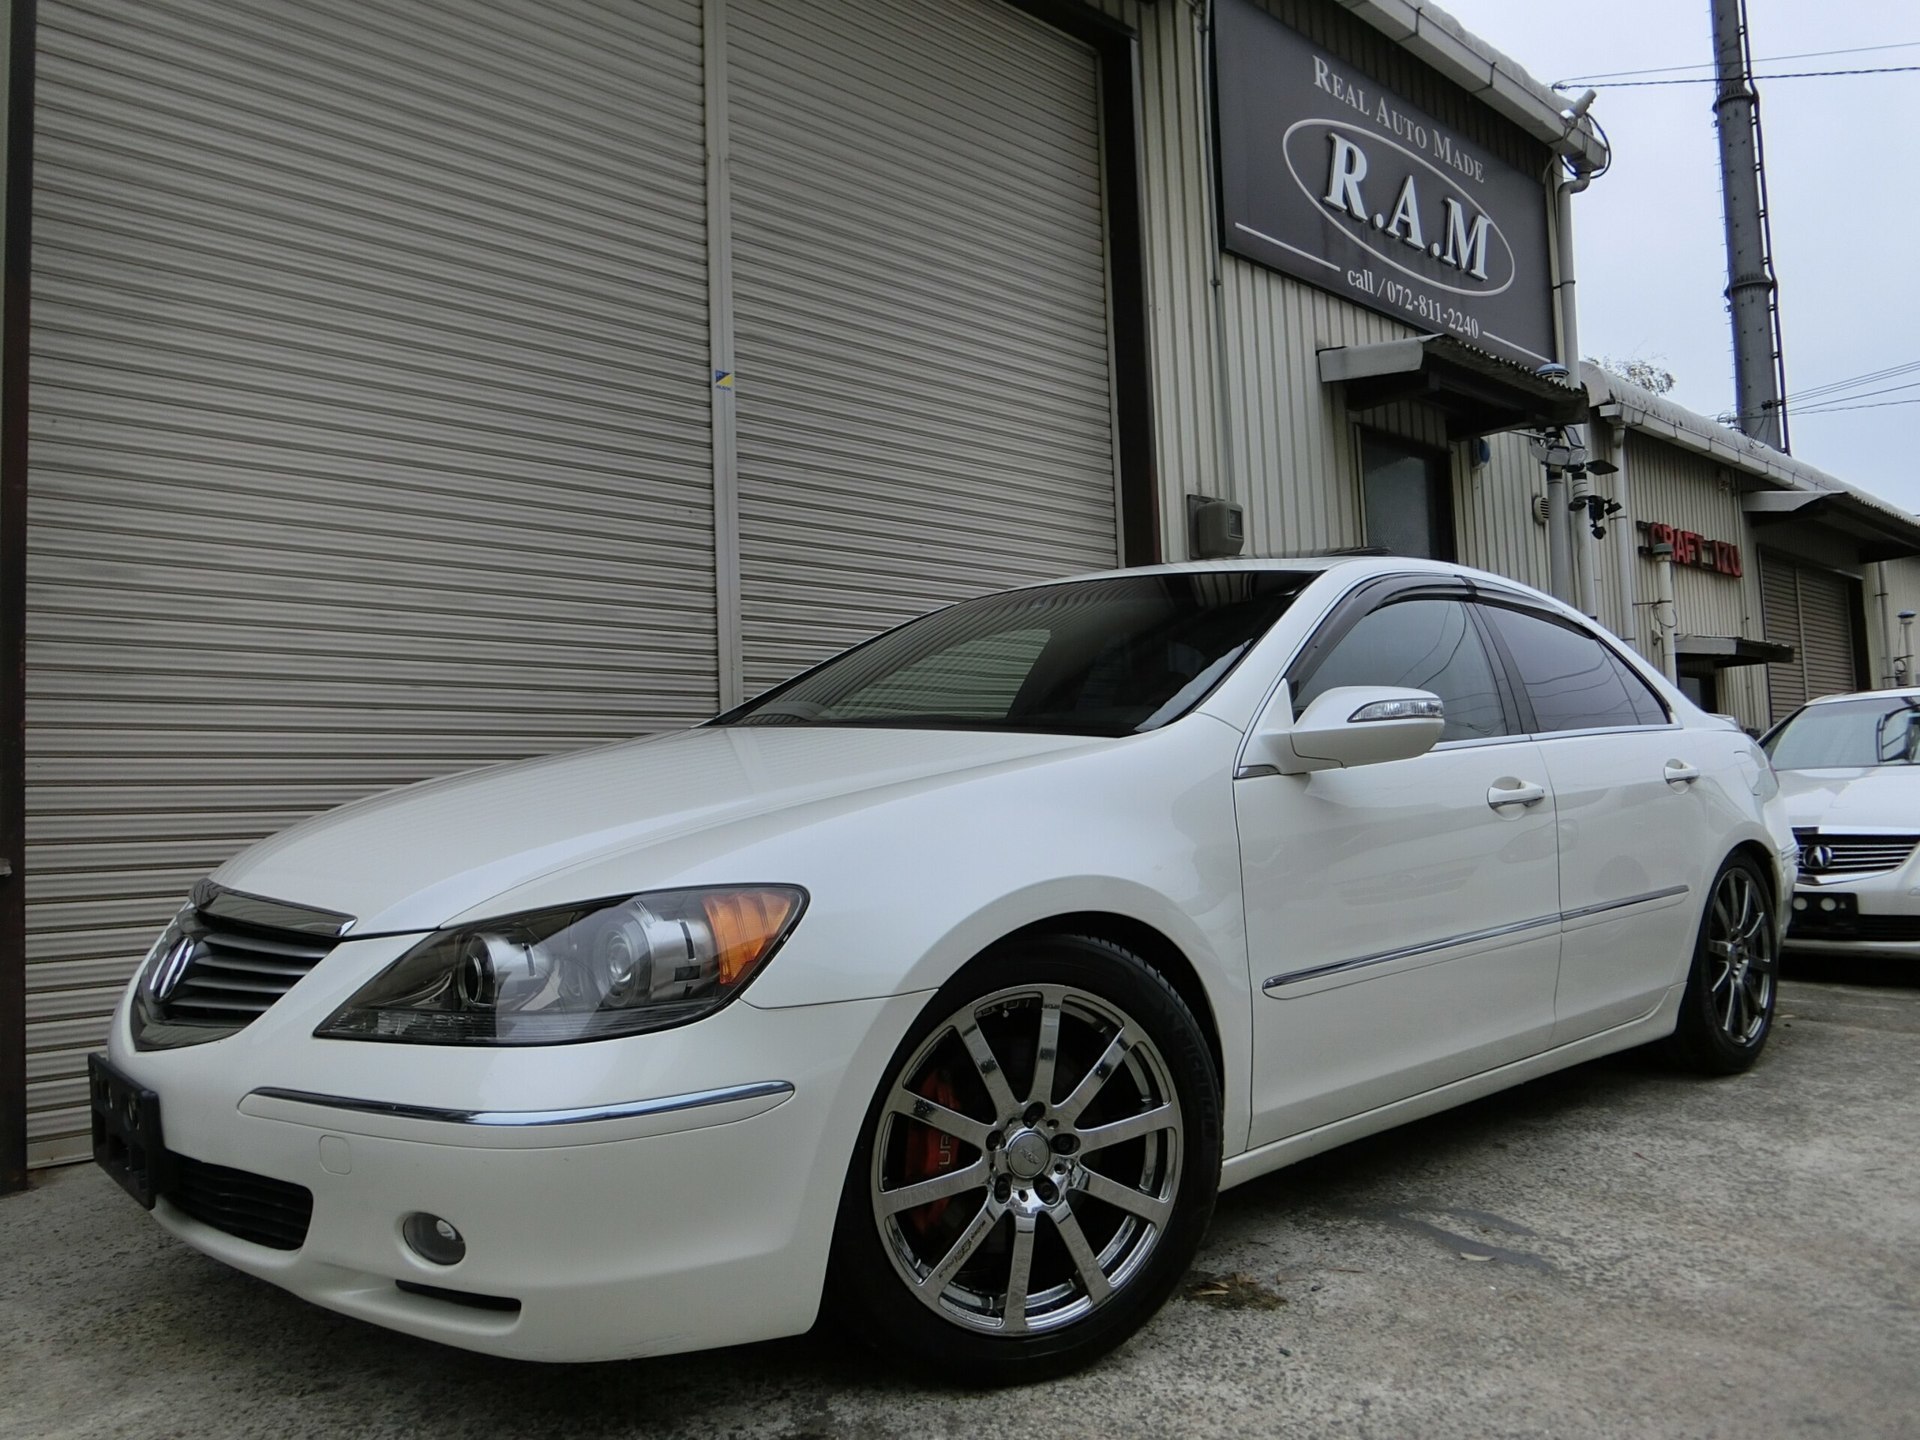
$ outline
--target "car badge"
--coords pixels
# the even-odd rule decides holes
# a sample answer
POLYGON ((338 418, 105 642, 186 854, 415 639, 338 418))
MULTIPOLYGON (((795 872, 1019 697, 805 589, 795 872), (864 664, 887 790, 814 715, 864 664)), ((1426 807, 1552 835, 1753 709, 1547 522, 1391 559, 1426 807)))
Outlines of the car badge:
POLYGON ((1834 851, 1832 846, 1823 844, 1802 848, 1800 869, 1812 873, 1819 873, 1831 867, 1834 861, 1834 851))
POLYGON ((181 936, 169 950, 156 968, 149 989, 154 999, 163 1003, 168 1000, 181 982, 195 953, 197 942, 192 936, 181 936))

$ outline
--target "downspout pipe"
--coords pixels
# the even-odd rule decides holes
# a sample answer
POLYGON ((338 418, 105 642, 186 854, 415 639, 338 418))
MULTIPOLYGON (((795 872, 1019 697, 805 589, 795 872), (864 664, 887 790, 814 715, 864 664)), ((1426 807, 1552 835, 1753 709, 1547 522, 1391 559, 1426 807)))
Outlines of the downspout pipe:
MULTIPOLYGON (((1550 545, 1550 560, 1555 549, 1567 551, 1571 564, 1554 579, 1553 592, 1593 618, 1598 619, 1597 577, 1590 525, 1576 520, 1568 505, 1585 498, 1589 486, 1582 466, 1563 495, 1556 496, 1549 482, 1550 525, 1565 537, 1559 546, 1550 545)), ((1590 185, 1593 175, 1583 170, 1564 176, 1555 187, 1556 280, 1554 295, 1559 324, 1562 363, 1567 367, 1572 384, 1581 385, 1572 214, 1572 198, 1590 185)), ((1568 439, 1576 445, 1585 445, 1584 426, 1568 426, 1568 439)))
POLYGON ((1592 426, 1598 457, 1616 466, 1612 484, 1615 500, 1620 508, 1607 523, 1616 546, 1618 600, 1616 633, 1637 651, 1644 645, 1638 626, 1638 555, 1631 497, 1631 486, 1623 432, 1603 414, 1592 426))
POLYGON ((1659 649, 1659 662, 1663 673, 1670 683, 1678 684, 1677 653, 1677 637, 1678 627, 1671 545, 1663 544, 1655 547, 1657 602, 1654 613, 1655 642, 1659 649))
POLYGON ((1882 677, 1888 688, 1896 688, 1899 682, 1893 645, 1886 562, 1875 562, 1873 568, 1876 585, 1876 604, 1882 663, 1882 677))

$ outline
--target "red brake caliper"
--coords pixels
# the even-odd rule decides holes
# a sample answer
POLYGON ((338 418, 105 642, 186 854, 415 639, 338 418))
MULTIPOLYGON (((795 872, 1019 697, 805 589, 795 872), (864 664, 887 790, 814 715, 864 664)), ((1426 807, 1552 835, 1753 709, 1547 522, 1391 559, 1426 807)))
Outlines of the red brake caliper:
MULTIPOLYGON (((949 1172, 958 1167, 960 1143, 955 1137, 929 1125, 922 1124, 907 1138, 904 1183, 914 1184, 949 1172)), ((939 1069, 925 1078, 917 1093, 948 1109, 958 1109, 958 1094, 947 1072, 939 1069)), ((943 1197, 909 1211, 907 1216, 922 1235, 937 1224, 951 1200, 943 1197)))

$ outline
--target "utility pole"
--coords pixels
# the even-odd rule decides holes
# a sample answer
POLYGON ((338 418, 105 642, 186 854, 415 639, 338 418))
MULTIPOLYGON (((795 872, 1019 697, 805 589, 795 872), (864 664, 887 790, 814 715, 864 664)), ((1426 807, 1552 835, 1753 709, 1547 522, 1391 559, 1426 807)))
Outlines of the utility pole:
POLYGON ((1783 352, 1778 311, 1778 288, 1773 269, 1758 98, 1753 86, 1745 0, 1711 0, 1717 80, 1715 111, 1719 136, 1729 282, 1726 292, 1733 330, 1737 414, 1736 425, 1741 432, 1783 451, 1788 450, 1783 352))

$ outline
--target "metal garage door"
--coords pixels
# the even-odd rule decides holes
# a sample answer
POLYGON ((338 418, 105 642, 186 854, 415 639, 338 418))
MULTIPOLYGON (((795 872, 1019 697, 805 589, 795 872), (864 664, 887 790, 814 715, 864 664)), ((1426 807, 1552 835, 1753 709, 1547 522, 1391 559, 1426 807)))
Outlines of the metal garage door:
POLYGON ((1809 699, 1859 688, 1864 683, 1854 640, 1857 585, 1846 576, 1763 552, 1761 559, 1761 585, 1766 639, 1795 646, 1794 660, 1768 666, 1771 718, 1778 721, 1809 699))
POLYGON ((41 0, 33 305, 29 645, 29 1095, 34 1158, 74 1152, 84 1123, 83 1057, 138 955, 192 880, 251 838, 352 796, 434 774, 692 721, 716 708, 701 25, 698 0, 641 4, 192 0, 93 5, 41 0))
POLYGON ((1117 537, 1096 64, 1092 51, 992 0, 727 0, 745 681, 750 694, 843 644, 944 602, 998 586, 1115 564, 1117 537))

